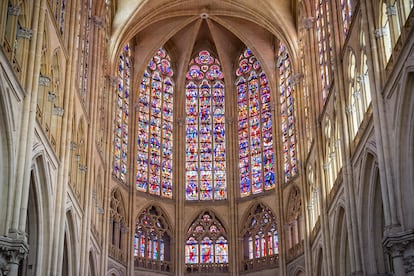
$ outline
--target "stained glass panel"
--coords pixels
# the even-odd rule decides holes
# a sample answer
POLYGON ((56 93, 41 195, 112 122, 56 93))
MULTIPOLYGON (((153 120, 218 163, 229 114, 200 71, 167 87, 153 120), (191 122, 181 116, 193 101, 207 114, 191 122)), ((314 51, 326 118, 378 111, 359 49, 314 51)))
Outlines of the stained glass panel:
POLYGON ((277 66, 279 71, 279 86, 280 92, 281 114, 281 119, 282 137, 284 168, 285 181, 288 181, 289 179, 297 174, 296 141, 295 114, 294 99, 293 94, 294 92, 292 84, 291 86, 292 77, 290 57, 285 45, 282 42, 279 47, 278 56, 278 62, 277 66))
POLYGON ((271 109, 270 90, 266 74, 262 71, 260 63, 253 54, 250 49, 246 49, 241 55, 239 59, 239 66, 236 72, 237 79, 235 84, 237 88, 238 120, 239 156, 240 184, 240 193, 243 198, 248 195, 261 193, 265 190, 273 189, 275 187, 274 162, 274 155, 272 131, 272 122, 271 109))
POLYGON ((186 264, 203 264, 205 265, 217 263, 225 264, 228 263, 228 243, 225 236, 226 232, 221 223, 209 212, 205 212, 198 217, 192 224, 187 232, 187 239, 185 249, 185 254, 186 264))
POLYGON ((173 96, 174 84, 172 80, 173 72, 170 62, 170 57, 164 49, 160 48, 150 61, 147 68, 144 72, 139 88, 137 124, 137 148, 136 161, 137 165, 136 174, 136 187, 138 191, 147 192, 151 194, 168 198, 172 198, 172 187, 173 171, 172 167, 173 149, 172 143, 173 139, 173 96))
POLYGON ((225 112, 223 75, 219 61, 215 58, 207 51, 201 51, 195 58, 190 61, 189 69, 186 75, 186 167, 186 200, 222 200, 227 198, 226 178, 225 167, 225 112))
POLYGON ((130 87, 130 72, 131 68, 130 61, 131 52, 128 43, 123 49, 119 57, 118 76, 118 83, 115 110, 114 151, 113 156, 114 156, 113 165, 113 175, 124 182, 126 181, 127 165, 127 156, 128 134, 129 101, 130 87))
POLYGON ((245 258, 249 258, 251 260, 255 259, 268 257, 279 253, 278 248, 278 234, 276 224, 276 219, 273 215, 269 208, 263 206, 259 204, 254 208, 251 209, 249 216, 246 221, 244 228, 244 243, 248 245, 243 249, 249 251, 244 253, 245 258))
POLYGON ((318 61, 319 65, 319 71, 321 82, 322 98, 323 104, 327 97, 329 92, 329 88, 331 80, 331 73, 332 69, 331 58, 333 55, 333 41, 331 35, 330 11, 329 6, 329 0, 316 0, 315 3, 316 25, 316 34, 317 44, 319 59, 318 61))

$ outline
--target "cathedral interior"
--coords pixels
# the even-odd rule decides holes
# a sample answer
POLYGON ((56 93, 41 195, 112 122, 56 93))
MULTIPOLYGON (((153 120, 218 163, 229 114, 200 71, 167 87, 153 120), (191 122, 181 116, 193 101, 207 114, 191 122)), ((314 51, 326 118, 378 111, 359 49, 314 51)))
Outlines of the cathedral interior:
POLYGON ((128 276, 191 275, 301 276, 306 275, 414 275, 414 4, 411 0, 21 0, 1 0, 0 5, 0 275, 128 276))

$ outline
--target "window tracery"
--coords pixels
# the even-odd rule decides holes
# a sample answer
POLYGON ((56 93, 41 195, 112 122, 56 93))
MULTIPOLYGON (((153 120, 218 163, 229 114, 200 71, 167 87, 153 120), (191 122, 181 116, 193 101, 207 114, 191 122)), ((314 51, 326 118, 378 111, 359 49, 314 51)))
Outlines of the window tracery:
POLYGON ((331 36, 331 32, 330 9, 328 0, 316 0, 315 3, 316 30, 316 35, 318 54, 318 59, 319 69, 322 97, 322 102, 324 103, 328 95, 332 79, 332 68, 331 59, 333 55, 333 40, 331 36))
POLYGON ((129 107, 130 86, 131 64, 130 58, 131 54, 129 44, 124 46, 119 58, 118 75, 118 81, 115 111, 114 141, 113 164, 113 175, 117 178, 126 183, 127 164, 128 144, 128 129, 129 107))
POLYGON ((276 184, 274 169, 275 157, 273 146, 272 121, 272 109, 270 95, 270 89, 267 77, 265 73, 262 69, 260 63, 253 54, 250 49, 246 49, 239 57, 239 66, 236 72, 236 83, 238 98, 238 128, 239 150, 240 190, 241 197, 245 197, 254 194, 258 194, 274 188, 276 184))
POLYGON ((78 15, 78 18, 80 26, 79 30, 80 30, 79 36, 78 43, 79 44, 77 49, 78 53, 79 70, 78 81, 78 92, 84 104, 87 100, 88 79, 89 69, 90 45, 91 33, 92 5, 92 0, 88 0, 81 3, 80 8, 78 15))
POLYGON ((281 109, 281 121, 282 137, 284 168, 284 178, 286 182, 297 174, 296 141, 296 127, 295 104, 293 95, 294 91, 292 83, 292 72, 291 63, 288 51, 285 44, 281 43, 279 47, 278 56, 278 61, 277 65, 279 72, 279 86, 281 109))
POLYGON ((114 189, 111 193, 110 204, 110 233, 109 254, 111 257, 121 262, 122 263, 126 263, 126 259, 125 248, 126 243, 125 238, 127 230, 127 221, 126 214, 122 197, 121 193, 118 189, 114 189))
POLYGON ((288 231, 287 236, 288 240, 287 244, 288 248, 292 248, 296 245, 300 243, 302 239, 301 219, 302 215, 302 200, 300 191, 295 185, 290 192, 288 199, 288 203, 286 217, 286 221, 288 224, 288 231))
POLYGON ((170 57, 164 49, 160 48, 150 61, 141 81, 139 90, 138 105, 139 110, 137 118, 137 151, 136 158, 137 162, 136 183, 136 187, 138 191, 146 192, 168 198, 172 198, 172 185, 173 171, 172 167, 173 157, 173 103, 174 83, 172 79, 173 74, 170 57))
POLYGON ((243 261, 242 270, 247 271, 278 265, 279 243, 279 238, 277 226, 277 221, 270 208, 260 203, 257 203, 251 207, 249 213, 242 228, 243 229, 241 235, 243 238, 243 261))
POLYGON ((226 231, 216 216, 211 211, 207 211, 200 214, 194 221, 189 228, 186 235, 185 256, 185 260, 187 272, 207 272, 211 273, 216 272, 228 272, 228 248, 227 235, 226 231))
POLYGON ((197 56, 190 61, 189 69, 186 75, 186 146, 186 200, 222 200, 227 198, 226 175, 225 126, 225 103, 224 76, 221 70, 221 65, 218 59, 214 57, 209 51, 205 50, 199 52, 197 56))
POLYGON ((136 220, 134 238, 133 242, 134 246, 134 252, 135 266, 140 267, 169 272, 172 272, 171 255, 170 249, 171 247, 171 239, 172 233, 167 219, 160 208, 155 206, 149 206, 142 211, 136 220))

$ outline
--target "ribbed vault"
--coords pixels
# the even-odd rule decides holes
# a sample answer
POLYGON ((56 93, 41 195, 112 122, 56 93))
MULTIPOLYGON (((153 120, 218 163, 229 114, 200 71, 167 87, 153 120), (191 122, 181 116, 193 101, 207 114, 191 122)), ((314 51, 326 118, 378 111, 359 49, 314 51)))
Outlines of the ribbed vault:
MULTIPOLYGON (((276 1, 272 0, 253 1, 249 0, 236 1, 222 0, 205 1, 195 0, 180 1, 150 0, 133 1, 129 0, 118 0, 117 9, 112 28, 111 47, 111 58, 116 62, 119 49, 127 42, 135 38, 136 52, 140 56, 135 60, 137 68, 144 68, 146 64, 157 48, 163 45, 169 45, 177 60, 188 61, 193 54, 202 48, 217 54, 225 67, 233 63, 237 56, 245 45, 252 49, 268 73, 273 72, 274 42, 275 37, 287 44, 290 50, 291 56, 295 56, 296 30, 294 18, 294 1, 280 0, 276 1)), ((177 64, 178 73, 186 69, 179 66, 186 66, 184 61, 182 64, 177 64)), ((273 81, 273 76, 268 75, 269 79, 273 81)), ((224 72, 230 72, 225 68, 224 72)))

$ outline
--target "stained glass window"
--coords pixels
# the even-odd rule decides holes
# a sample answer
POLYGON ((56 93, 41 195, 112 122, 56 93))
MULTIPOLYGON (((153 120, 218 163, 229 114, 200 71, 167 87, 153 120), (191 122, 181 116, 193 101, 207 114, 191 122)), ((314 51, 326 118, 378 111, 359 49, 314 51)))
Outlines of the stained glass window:
POLYGON ((171 234, 168 222, 162 211, 158 207, 150 206, 143 210, 139 215, 136 221, 134 238, 133 242, 134 248, 134 252, 135 266, 164 271, 170 271, 171 267, 170 250, 170 240, 171 234))
POLYGON ((170 58, 165 49, 160 48, 157 52, 151 59, 141 81, 139 89, 137 123, 137 154, 136 187, 138 191, 146 192, 164 197, 172 198, 172 188, 173 128, 173 98, 174 84, 172 78, 173 74, 170 58))
POLYGON ((225 151, 225 113, 224 90, 224 82, 220 62, 215 58, 208 51, 204 50, 199 52, 197 56, 190 61, 189 69, 186 75, 186 162, 186 200, 222 200, 227 198, 226 179, 225 164, 226 160, 225 151))
POLYGON ((274 170, 275 156, 273 147, 272 124, 272 117, 270 91, 266 74, 262 71, 260 63, 253 54, 250 49, 246 49, 241 55, 239 59, 239 66, 236 72, 237 79, 236 82, 238 98, 238 128, 239 150, 240 192, 242 197, 253 194, 257 194, 275 187, 275 177, 274 170))
POLYGON ((125 251, 126 247, 124 246, 125 242, 126 233, 125 229, 127 224, 127 219, 123 201, 121 193, 118 189, 113 189, 111 193, 110 206, 110 239, 111 241, 109 245, 109 255, 113 258, 121 262, 126 262, 126 258, 125 251))
POLYGON ((128 132, 129 101, 130 87, 130 73, 131 67, 130 60, 131 52, 128 43, 123 49, 119 57, 118 74, 118 83, 115 110, 114 143, 113 175, 124 182, 126 181, 127 165, 128 132))
POLYGON ((333 55, 333 44, 331 34, 331 25, 330 20, 329 1, 327 0, 315 0, 316 8, 316 32, 319 61, 318 59, 321 82, 322 96, 322 101, 325 102, 327 96, 328 96, 331 79, 331 74, 332 70, 331 65, 331 58, 333 55))
POLYGON ((285 181, 288 181, 289 179, 297 174, 296 141, 296 125, 295 123, 296 119, 295 114, 294 99, 293 95, 294 91, 291 84, 292 80, 291 63, 289 55, 285 45, 282 42, 279 47, 278 58, 278 62, 277 66, 279 70, 279 86, 281 109, 281 116, 282 138, 285 181))
POLYGON ((276 219, 269 208, 260 203, 255 205, 251 208, 244 225, 242 233, 243 239, 243 251, 244 261, 243 270, 251 270, 263 267, 278 265, 279 241, 276 219), (263 261, 257 262, 256 259, 262 259, 263 261), (263 260, 268 258, 268 262, 263 260))
POLYGON ((341 0, 341 12, 343 25, 343 29, 346 36, 348 34, 351 22, 352 16, 352 11, 351 0, 341 0))
POLYGON ((220 221, 210 212, 204 212, 194 221, 187 232, 187 235, 185 249, 185 263, 189 272, 198 271, 201 265, 206 272, 227 272, 228 256, 228 249, 227 234, 220 221), (219 266, 213 264, 215 264, 222 264, 219 266))
POLYGON ((87 98, 87 84, 89 71, 88 70, 89 66, 90 40, 90 34, 92 15, 92 0, 87 0, 84 4, 81 11, 78 16, 79 24, 80 24, 79 47, 78 49, 79 53, 79 92, 83 101, 86 102, 87 98))

